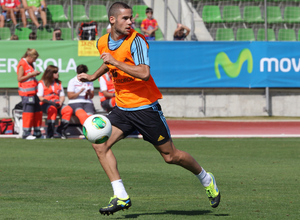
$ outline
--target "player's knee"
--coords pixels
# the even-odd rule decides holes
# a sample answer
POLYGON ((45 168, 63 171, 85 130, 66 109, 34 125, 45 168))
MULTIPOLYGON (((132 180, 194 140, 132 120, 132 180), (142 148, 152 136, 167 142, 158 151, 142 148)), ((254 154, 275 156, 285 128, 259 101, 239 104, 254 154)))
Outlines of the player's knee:
POLYGON ((104 143, 100 144, 92 144, 93 147, 95 151, 98 156, 106 154, 109 149, 109 146, 108 148, 107 143, 104 143))
POLYGON ((170 154, 164 154, 162 155, 166 163, 171 164, 179 164, 180 162, 180 158, 178 154, 174 153, 170 154))

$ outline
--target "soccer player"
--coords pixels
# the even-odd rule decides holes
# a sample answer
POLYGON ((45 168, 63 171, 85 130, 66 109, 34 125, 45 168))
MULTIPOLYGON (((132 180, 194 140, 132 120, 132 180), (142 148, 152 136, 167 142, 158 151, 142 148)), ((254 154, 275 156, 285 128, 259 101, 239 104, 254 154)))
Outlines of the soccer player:
POLYGON ((214 208, 218 206, 220 201, 220 193, 218 189, 213 175, 203 169, 191 155, 183 151, 176 149, 170 135, 169 129, 158 101, 162 96, 153 79, 150 73, 148 50, 148 44, 143 35, 140 34, 131 28, 132 10, 127 4, 120 2, 116 2, 110 7, 108 15, 111 26, 111 33, 103 36, 98 40, 97 45, 103 63, 93 75, 83 73, 78 76, 81 81, 94 81, 109 70, 112 74, 115 87, 116 106, 107 116, 111 122, 112 126, 112 133, 109 139, 104 144, 93 144, 94 149, 103 168, 111 182, 114 194, 110 200, 108 206, 99 209, 100 213, 109 215, 120 210, 128 209, 131 205, 131 200, 126 191, 117 168, 117 162, 111 148, 115 143, 124 138, 135 130, 138 130, 146 141, 152 143, 164 159, 166 163, 178 165, 186 169, 195 174, 205 188, 211 206, 214 208))

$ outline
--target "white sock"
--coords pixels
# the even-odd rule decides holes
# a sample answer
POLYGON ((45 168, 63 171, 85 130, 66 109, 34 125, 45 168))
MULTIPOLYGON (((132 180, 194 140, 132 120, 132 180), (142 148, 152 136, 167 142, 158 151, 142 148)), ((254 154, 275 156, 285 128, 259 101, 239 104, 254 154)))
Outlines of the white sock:
POLYGON ((197 175, 196 175, 199 180, 200 180, 201 184, 205 187, 209 186, 212 180, 211 176, 202 168, 202 171, 197 175))
POLYGON ((123 199, 128 197, 128 195, 126 191, 123 183, 121 179, 111 182, 114 193, 114 196, 115 194, 118 198, 122 198, 123 199))

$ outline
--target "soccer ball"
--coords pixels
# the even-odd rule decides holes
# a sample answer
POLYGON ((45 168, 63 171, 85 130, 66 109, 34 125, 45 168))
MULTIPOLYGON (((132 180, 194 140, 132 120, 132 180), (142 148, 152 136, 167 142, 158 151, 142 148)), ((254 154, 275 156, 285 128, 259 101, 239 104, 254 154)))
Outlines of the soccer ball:
POLYGON ((110 136, 112 131, 112 127, 110 122, 108 118, 105 116, 99 114, 95 114, 88 117, 85 121, 83 125, 83 133, 86 139, 91 142, 94 143, 98 144, 106 142, 110 136))

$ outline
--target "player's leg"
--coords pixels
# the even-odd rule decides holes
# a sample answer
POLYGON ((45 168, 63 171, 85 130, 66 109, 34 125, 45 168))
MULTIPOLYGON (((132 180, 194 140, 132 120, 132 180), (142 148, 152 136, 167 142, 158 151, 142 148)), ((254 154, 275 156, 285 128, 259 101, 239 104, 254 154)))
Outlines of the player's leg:
POLYGON ((215 208, 219 205, 220 199, 220 193, 217 187, 215 179, 212 173, 207 173, 191 155, 186 152, 176 149, 176 148, 173 143, 172 139, 169 140, 169 141, 161 145, 158 145, 154 147, 160 152, 166 163, 179 165, 180 166, 190 171, 194 174, 195 174, 202 184, 204 186, 205 190, 210 202, 210 205, 214 208, 215 208))
POLYGON ((110 198, 109 204, 105 207, 100 208, 99 212, 104 215, 109 215, 121 210, 128 209, 131 205, 131 201, 126 191, 120 176, 117 166, 117 161, 111 149, 114 143, 115 143, 123 138, 123 132, 118 128, 112 125, 112 133, 109 139, 105 143, 101 144, 94 144, 92 145, 98 157, 100 163, 103 169, 110 180, 114 191, 114 196, 110 198))

